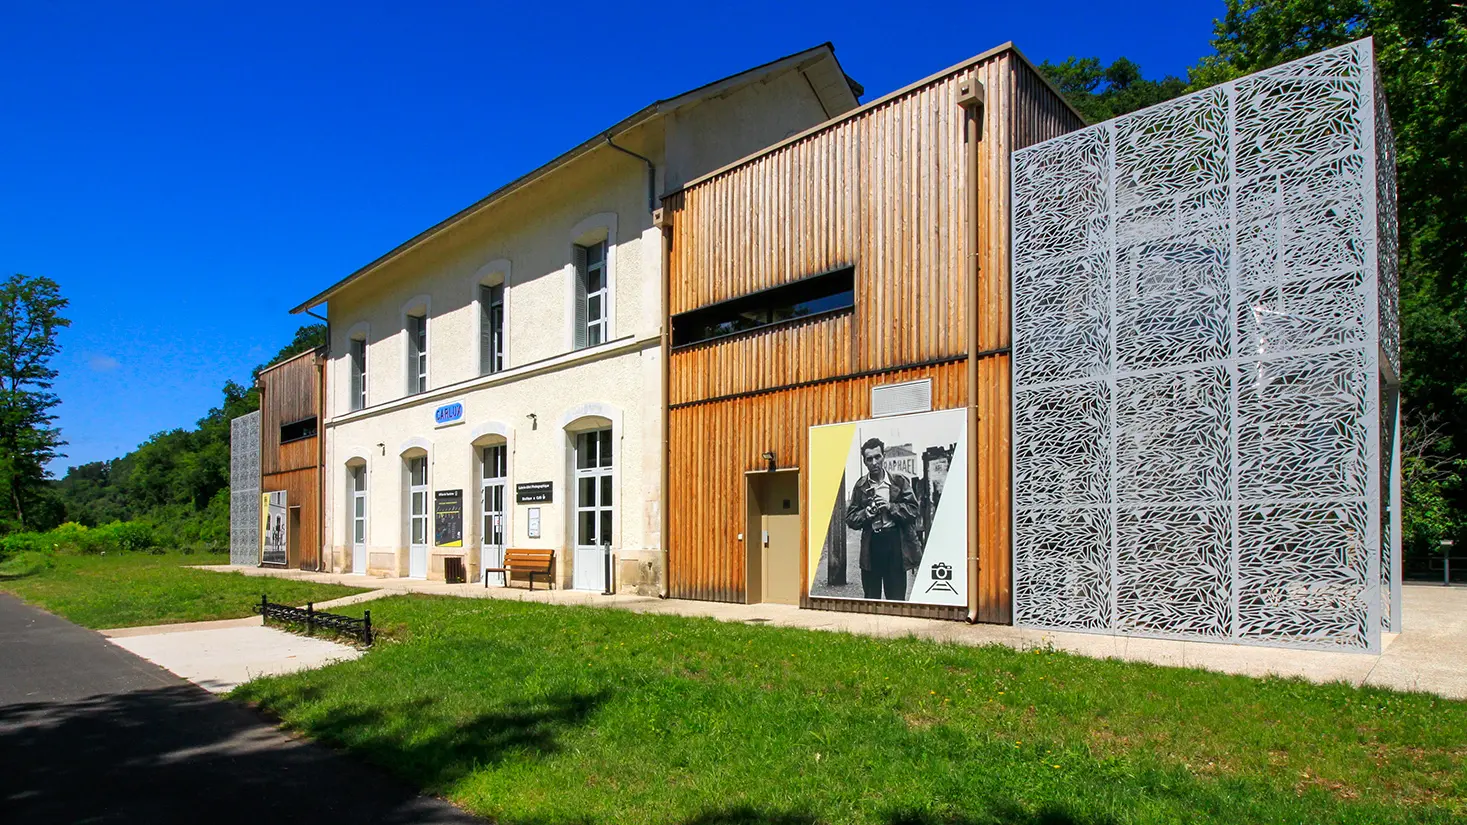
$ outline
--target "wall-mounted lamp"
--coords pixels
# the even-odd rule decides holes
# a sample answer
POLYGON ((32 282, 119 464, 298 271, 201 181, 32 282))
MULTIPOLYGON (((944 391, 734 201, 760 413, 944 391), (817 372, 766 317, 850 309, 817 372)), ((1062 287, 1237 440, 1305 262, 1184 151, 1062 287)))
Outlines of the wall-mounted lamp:
POLYGON ((528 414, 525 416, 531 420, 532 424, 531 426, 532 430, 537 430, 538 426, 538 422, 537 415, 533 412, 528 414))
POLYGON ((385 443, 380 442, 376 445, 380 448, 382 456, 385 456, 385 443))
POLYGON ((773 473, 776 469, 776 460, 775 453, 771 451, 766 451, 761 456, 767 464, 767 470, 773 473))

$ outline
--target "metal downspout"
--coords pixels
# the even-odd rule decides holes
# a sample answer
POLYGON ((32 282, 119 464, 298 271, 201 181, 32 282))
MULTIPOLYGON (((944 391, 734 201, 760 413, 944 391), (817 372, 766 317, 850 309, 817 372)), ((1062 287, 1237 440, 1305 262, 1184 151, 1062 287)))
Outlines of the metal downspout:
POLYGON ((965 150, 967 165, 967 224, 965 233, 968 251, 965 269, 965 286, 966 322, 968 342, 967 377, 968 382, 967 427, 970 448, 968 458, 967 523, 968 623, 978 623, 980 591, 979 572, 979 509, 981 504, 977 482, 979 451, 975 449, 978 436, 979 368, 977 354, 979 335, 978 279, 981 273, 980 252, 979 189, 980 157, 984 110, 984 87, 975 75, 960 85, 957 103, 965 110, 965 150))
POLYGON ((329 318, 314 313, 307 309, 304 313, 324 322, 326 326, 325 343, 322 354, 322 358, 316 365, 317 372, 318 442, 317 452, 318 470, 317 533, 318 555, 316 572, 330 572, 324 569, 327 542, 324 526, 325 495, 327 487, 325 456, 326 365, 329 361, 331 334, 331 326, 329 318))
POLYGON ((657 212, 656 198, 655 165, 651 159, 618 145, 614 143, 610 134, 605 137, 606 145, 610 147, 642 161, 646 164, 648 175, 648 204, 649 212, 657 212))
POLYGON ((669 356, 670 352, 670 268, 672 228, 665 209, 658 209, 653 212, 653 223, 661 233, 660 314, 660 397, 661 433, 659 531, 659 548, 662 558, 659 580, 659 598, 669 598, 670 530, 669 500, 670 454, 669 390, 670 372, 669 356))

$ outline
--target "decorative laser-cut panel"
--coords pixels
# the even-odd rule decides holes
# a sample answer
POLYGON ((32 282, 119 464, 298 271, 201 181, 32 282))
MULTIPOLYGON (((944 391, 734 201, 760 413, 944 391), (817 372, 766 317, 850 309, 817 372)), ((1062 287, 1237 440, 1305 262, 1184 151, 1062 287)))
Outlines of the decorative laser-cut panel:
POLYGON ((1022 508, 1015 520, 1015 546, 1029 548, 1030 552, 1015 555, 1014 579, 1028 584, 1014 593, 1015 614, 1026 618, 1029 625, 1074 630, 1104 630, 1112 627, 1113 605, 1110 583, 1111 573, 1112 519, 1109 507, 1022 508))
POLYGON ((1378 649, 1394 549, 1386 506, 1393 484, 1388 393, 1399 363, 1393 145, 1368 39, 1306 58, 1020 150, 1013 155, 1014 597, 1016 623, 1029 626, 1325 648, 1378 649))
POLYGON ((259 559, 260 489, 261 485, 260 462, 260 412, 256 411, 231 420, 230 460, 230 563, 237 565, 258 565, 259 559))

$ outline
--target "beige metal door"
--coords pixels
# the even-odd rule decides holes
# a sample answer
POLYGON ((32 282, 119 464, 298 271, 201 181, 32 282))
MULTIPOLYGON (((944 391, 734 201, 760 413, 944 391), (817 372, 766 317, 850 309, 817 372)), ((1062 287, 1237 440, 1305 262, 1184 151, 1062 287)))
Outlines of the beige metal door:
POLYGON ((772 473, 751 474, 749 478, 750 534, 747 538, 750 546, 751 573, 757 570, 757 582, 750 582, 749 601, 798 605, 800 598, 800 548, 801 526, 799 504, 799 475, 797 471, 781 471, 772 473))

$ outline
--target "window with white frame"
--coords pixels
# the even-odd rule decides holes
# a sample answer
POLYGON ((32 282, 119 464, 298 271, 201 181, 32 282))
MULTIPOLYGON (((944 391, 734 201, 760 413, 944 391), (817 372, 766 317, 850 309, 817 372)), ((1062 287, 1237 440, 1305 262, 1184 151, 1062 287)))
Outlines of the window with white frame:
POLYGON ((429 511, 427 477, 427 457, 408 458, 410 502, 410 543, 414 546, 426 546, 428 542, 428 527, 429 511))
POLYGON ((504 369, 504 356, 505 318, 504 303, 505 291, 503 282, 493 285, 481 285, 479 298, 480 314, 480 375, 488 375, 504 369))
POLYGON ((609 339, 609 270, 607 264, 608 243, 604 240, 590 245, 574 245, 575 283, 575 347, 580 348, 598 345, 609 339))
POLYGON ((576 481, 575 505, 576 511, 576 545, 583 548, 598 548, 611 541, 613 512, 613 456, 612 429, 603 429, 578 433, 576 437, 574 474, 576 481))
POLYGON ((416 394, 426 392, 428 388, 428 321, 426 312, 419 315, 410 314, 406 316, 406 328, 408 340, 408 394, 416 394))
POLYGON ((350 372, 350 410, 356 410, 364 409, 367 405, 367 343, 365 335, 351 338, 349 350, 350 372))

